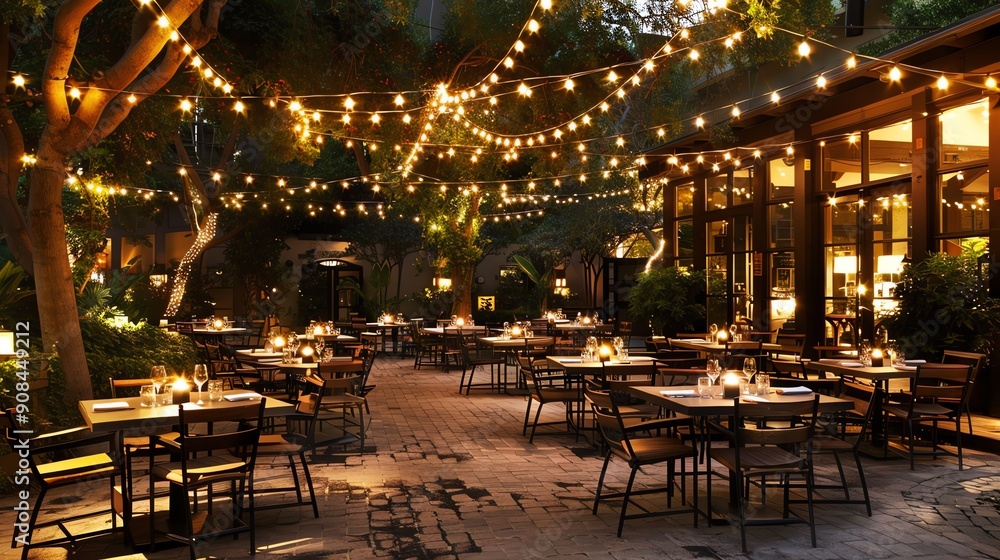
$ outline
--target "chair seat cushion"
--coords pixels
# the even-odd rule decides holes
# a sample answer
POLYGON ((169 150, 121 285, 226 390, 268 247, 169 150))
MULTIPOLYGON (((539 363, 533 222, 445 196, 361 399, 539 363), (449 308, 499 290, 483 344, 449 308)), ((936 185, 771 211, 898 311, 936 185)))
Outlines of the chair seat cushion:
MULTIPOLYGON (((929 403, 918 403, 913 405, 913 418, 930 417, 940 417, 946 419, 954 412, 954 410, 937 404, 929 403)), ((906 419, 910 419, 910 412, 908 407, 890 406, 883 407, 885 412, 894 416, 906 419)))
POLYGON ((37 469, 44 482, 50 485, 58 485, 73 482, 80 479, 105 475, 115 472, 116 463, 106 452, 46 463, 38 464, 37 469))
POLYGON ((575 388, 541 387, 537 389, 538 394, 531 395, 537 398, 539 394, 544 401, 574 401, 580 399, 580 391, 575 388))
POLYGON ((683 444, 680 440, 672 437, 650 437, 648 438, 634 438, 630 439, 631 446, 635 454, 634 458, 638 461, 643 463, 648 462, 657 462, 673 458, 677 458, 691 456, 695 454, 694 448, 688 445, 683 444))
MULTIPOLYGON (((800 469, 805 458, 803 458, 776 447, 745 447, 740 450, 740 460, 744 471, 765 471, 769 472, 792 471, 800 469)), ((711 450, 711 456, 732 471, 736 471, 736 450, 732 448, 711 450)))
MULTIPOLYGON (((188 476, 194 480, 209 476, 237 472, 247 465, 244 460, 230 454, 223 453, 210 456, 200 457, 188 460, 188 476)), ((167 480, 176 483, 184 483, 181 461, 156 464, 151 471, 152 475, 159 479, 167 480)))
POLYGON ((282 434, 262 434, 259 439, 258 448, 258 455, 289 455, 301 453, 303 445, 299 444, 282 434))

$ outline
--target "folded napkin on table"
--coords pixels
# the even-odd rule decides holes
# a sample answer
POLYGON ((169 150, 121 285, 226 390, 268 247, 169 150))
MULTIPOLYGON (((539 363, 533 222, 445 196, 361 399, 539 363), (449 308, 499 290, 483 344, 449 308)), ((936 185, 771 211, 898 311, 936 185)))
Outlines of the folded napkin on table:
POLYGON ((926 360, 920 359, 908 359, 903 361, 907 365, 912 365, 927 364, 926 360))
POLYGON ((845 362, 839 362, 841 366, 854 368, 855 367, 863 367, 863 364, 860 362, 851 361, 847 361, 845 362))
POLYGON ((695 389, 669 389, 667 390, 661 390, 660 393, 665 396, 690 396, 695 394, 695 389))
POLYGON ((223 398, 227 401, 231 402, 235 402, 251 400, 259 399, 260 395, 256 393, 252 392, 246 392, 244 393, 240 393, 229 395, 225 395, 223 398))
POLYGON ((629 361, 611 360, 608 362, 611 364, 630 364, 633 362, 629 361))
POLYGON ((114 401, 116 402, 96 403, 93 404, 93 411, 97 412, 131 410, 134 408, 124 401, 114 401))
POLYGON ((789 395, 806 394, 810 394, 813 392, 811 388, 803 386, 796 386, 794 387, 790 387, 776 388, 775 392, 778 394, 789 395))
POLYGON ((750 402, 765 403, 771 402, 767 398, 753 395, 742 395, 741 400, 750 402))
POLYGON ((560 363, 582 363, 581 359, 576 358, 574 359, 564 359, 560 360, 560 363))
POLYGON ((899 365, 897 364, 893 366, 895 370, 904 371, 916 371, 917 367, 916 365, 899 365))

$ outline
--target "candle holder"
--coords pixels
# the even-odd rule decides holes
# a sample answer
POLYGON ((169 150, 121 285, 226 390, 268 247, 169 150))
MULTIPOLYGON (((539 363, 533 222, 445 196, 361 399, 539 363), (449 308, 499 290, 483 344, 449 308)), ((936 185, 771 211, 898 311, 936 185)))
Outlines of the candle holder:
POLYGON ((872 349, 870 355, 872 367, 888 367, 892 365, 891 358, 888 353, 879 348, 872 349))
POLYGON ((740 384, 739 386, 740 379, 737 375, 731 374, 727 374, 722 378, 723 386, 723 397, 728 399, 738 397, 740 392, 740 384))
POLYGON ((173 383, 171 387, 172 404, 181 404, 190 402, 190 385, 185 378, 180 378, 173 383))

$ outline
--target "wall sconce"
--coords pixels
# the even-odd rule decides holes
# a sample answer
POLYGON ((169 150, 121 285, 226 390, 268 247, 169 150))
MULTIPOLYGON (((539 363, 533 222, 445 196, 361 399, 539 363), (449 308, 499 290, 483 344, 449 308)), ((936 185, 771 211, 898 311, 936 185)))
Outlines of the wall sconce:
POLYGON ((0 329, 0 358, 9 358, 15 356, 14 341, 14 333, 11 331, 0 329))

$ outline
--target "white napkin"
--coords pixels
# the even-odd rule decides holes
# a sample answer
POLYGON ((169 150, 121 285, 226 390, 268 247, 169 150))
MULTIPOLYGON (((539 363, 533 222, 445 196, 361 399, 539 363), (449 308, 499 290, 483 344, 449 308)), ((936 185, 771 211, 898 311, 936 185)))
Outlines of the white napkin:
POLYGON ((695 394, 695 389, 675 389, 673 390, 660 390, 661 395, 668 396, 690 396, 695 394))
POLYGON ((863 367, 863 364, 860 362, 851 361, 848 361, 844 362, 840 362, 840 365, 847 367, 853 368, 858 367, 863 367))
POLYGON ((903 362, 907 365, 912 365, 927 364, 926 360, 920 359, 908 359, 903 362))
POLYGON ((633 362, 629 361, 611 360, 609 360, 609 363, 612 364, 630 364, 633 362))
POLYGON ((569 363, 582 363, 582 359, 576 358, 571 358, 569 359, 565 359, 559 360, 559 362, 564 364, 569 363))
POLYGON ((893 365, 894 369, 901 371, 916 371, 917 367, 916 365, 893 365))
POLYGON ((231 402, 237 402, 241 401, 254 400, 260 398, 259 394, 252 392, 244 392, 230 395, 226 395, 223 397, 226 401, 231 402))
POLYGON ((740 400, 751 402, 762 403, 766 403, 771 402, 766 398, 754 395, 742 395, 740 400))
POLYGON ((93 411, 96 412, 118 411, 125 410, 130 410, 134 408, 124 401, 113 401, 115 402, 97 403, 93 403, 93 411))
POLYGON ((803 394, 810 394, 814 391, 808 387, 802 386, 796 386, 794 387, 787 387, 777 388, 775 392, 778 394, 790 395, 803 394))

